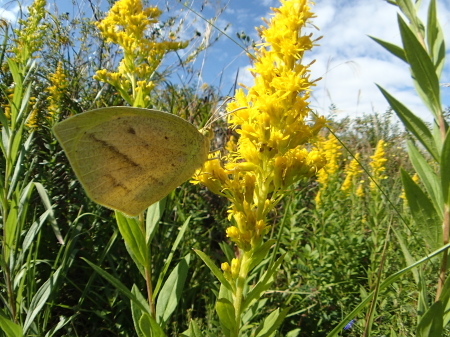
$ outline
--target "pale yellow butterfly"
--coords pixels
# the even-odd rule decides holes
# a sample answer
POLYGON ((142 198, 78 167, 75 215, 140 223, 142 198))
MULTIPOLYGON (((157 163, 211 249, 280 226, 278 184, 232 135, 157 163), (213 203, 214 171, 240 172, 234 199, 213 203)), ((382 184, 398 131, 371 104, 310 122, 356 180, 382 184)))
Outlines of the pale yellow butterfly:
POLYGON ((94 201, 106 207, 118 210, 130 216, 138 215, 149 206, 163 198, 175 188, 190 178, 199 167, 207 160, 210 143, 210 135, 194 126, 185 120, 173 114, 155 110, 129 107, 109 107, 92 110, 69 118, 55 125, 53 131, 64 150, 76 175, 89 197, 94 201))

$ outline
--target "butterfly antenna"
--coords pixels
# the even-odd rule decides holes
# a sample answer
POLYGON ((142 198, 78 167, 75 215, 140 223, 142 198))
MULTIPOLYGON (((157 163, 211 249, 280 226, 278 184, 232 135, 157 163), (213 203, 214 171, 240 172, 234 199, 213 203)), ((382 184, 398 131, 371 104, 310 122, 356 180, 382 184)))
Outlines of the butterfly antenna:
POLYGON ((219 115, 219 112, 223 107, 226 103, 232 99, 232 97, 227 97, 224 102, 220 105, 212 115, 205 125, 204 129, 210 128, 212 124, 216 122, 216 121, 233 113, 240 110, 248 108, 246 107, 240 107, 226 113, 222 116, 223 115, 219 115))
POLYGON ((233 98, 228 96, 225 99, 220 105, 212 114, 205 124, 204 129, 210 128, 210 127, 214 122, 223 117, 219 115, 219 111, 223 108, 225 104, 231 100, 233 98))

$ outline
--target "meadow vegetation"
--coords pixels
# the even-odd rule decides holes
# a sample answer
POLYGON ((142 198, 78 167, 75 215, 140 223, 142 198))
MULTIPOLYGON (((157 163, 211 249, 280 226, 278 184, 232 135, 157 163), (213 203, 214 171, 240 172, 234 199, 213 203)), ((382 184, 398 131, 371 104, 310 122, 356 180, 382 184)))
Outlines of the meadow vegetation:
POLYGON ((212 149, 218 149, 192 179, 149 208, 145 217, 130 218, 95 204, 85 195, 51 129, 56 123, 72 115, 105 106, 133 106, 169 111, 202 128, 213 113, 226 99, 217 87, 197 86, 195 60, 218 36, 193 31, 192 37, 182 41, 178 37, 186 22, 139 0, 118 0, 107 14, 94 8, 94 18, 49 12, 45 0, 35 0, 16 23, 0 20, 0 121, 1 125, 0 194, 0 336, 225 336, 229 337, 248 336, 450 336, 450 282, 446 272, 450 227, 450 138, 447 125, 450 110, 441 108, 439 79, 444 63, 445 48, 434 1, 430 1, 426 23, 422 24, 412 0, 390 1, 403 16, 398 20, 403 46, 373 39, 410 66, 417 91, 434 118, 430 125, 422 121, 381 87, 390 107, 386 112, 338 119, 318 116, 308 106, 309 90, 314 90, 315 75, 301 62, 303 53, 318 47, 317 36, 302 32, 313 17, 314 7, 303 0, 283 0, 275 18, 258 30, 265 45, 254 45, 243 32, 237 36, 252 58, 256 85, 238 90, 225 106, 229 113, 213 123, 212 149), (192 80, 180 83, 170 80, 179 72, 192 80))

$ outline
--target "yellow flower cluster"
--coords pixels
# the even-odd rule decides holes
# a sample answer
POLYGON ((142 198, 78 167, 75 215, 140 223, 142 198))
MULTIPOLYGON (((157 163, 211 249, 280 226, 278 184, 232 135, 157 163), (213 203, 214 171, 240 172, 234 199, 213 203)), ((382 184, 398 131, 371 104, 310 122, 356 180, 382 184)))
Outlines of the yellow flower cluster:
POLYGON ((371 191, 376 191, 377 187, 374 181, 378 183, 387 178, 387 177, 384 173, 386 169, 385 165, 387 161, 385 151, 384 149, 386 145, 383 140, 379 140, 375 149, 374 155, 370 157, 371 159, 370 166, 373 180, 371 180, 369 187, 371 191))
POLYGON ((206 186, 213 192, 227 197, 231 202, 229 217, 233 224, 226 231, 227 235, 242 250, 249 251, 258 247, 268 229, 267 218, 268 214, 286 193, 289 187, 303 178, 312 176, 325 165, 325 157, 317 150, 311 148, 310 144, 326 122, 324 118, 318 117, 308 123, 306 119, 310 114, 308 103, 310 87, 315 83, 309 79, 309 66, 300 64, 303 54, 312 47, 311 35, 301 35, 301 30, 313 16, 307 0, 285 0, 275 12, 268 24, 268 28, 260 27, 259 32, 263 40, 255 54, 253 72, 255 84, 251 87, 246 89, 246 93, 241 89, 236 92, 235 100, 227 106, 230 127, 238 134, 237 140, 232 139, 226 146, 228 153, 224 164, 218 159, 208 160, 195 178, 206 186))
POLYGON ((345 176, 344 182, 343 183, 341 187, 341 189, 344 193, 348 193, 352 188, 355 184, 356 179, 363 173, 363 171, 359 163, 360 155, 358 152, 355 156, 345 168, 344 172, 345 176))
POLYGON ((46 12, 45 8, 46 4, 46 0, 35 0, 28 9, 29 12, 26 20, 19 20, 20 28, 14 30, 16 37, 14 40, 15 43, 11 51, 15 55, 15 59, 18 64, 26 65, 28 60, 33 56, 33 54, 41 48, 47 29, 48 25, 42 22, 46 16, 46 12))
MULTIPOLYGON (((116 88, 122 96, 130 105, 144 107, 148 106, 150 102, 149 95, 155 85, 153 81, 154 75, 164 56, 170 51, 181 49, 187 47, 187 42, 167 41, 158 41, 158 34, 154 29, 162 12, 156 7, 150 7, 144 8, 141 0, 119 0, 113 6, 104 20, 98 23, 97 26, 106 42, 117 44, 123 52, 123 57, 116 72, 110 72, 104 69, 99 70, 93 78, 110 84, 116 88)), ((173 35, 168 38, 173 39, 173 35)))
MULTIPOLYGON (((59 62, 56 69, 54 73, 49 75, 50 86, 45 89, 45 91, 50 94, 47 99, 49 103, 47 110, 47 118, 51 121, 53 121, 61 111, 63 102, 62 101, 67 90, 69 84, 64 72, 61 61, 59 62)), ((39 124, 38 119, 38 115, 39 111, 34 106, 34 102, 31 97, 30 104, 32 108, 29 116, 26 123, 27 127, 32 128, 37 128, 39 124)))
POLYGON ((69 84, 63 69, 62 63, 59 62, 55 71, 53 74, 50 74, 49 79, 51 85, 44 90, 49 93, 49 97, 47 99, 49 102, 48 111, 49 117, 54 117, 61 112, 62 105, 61 104, 63 99, 67 92, 67 89, 69 84))
POLYGON ((326 160, 326 164, 317 174, 317 181, 319 184, 320 188, 315 198, 316 205, 319 206, 321 203, 321 197, 322 191, 326 190, 329 182, 335 176, 338 171, 339 167, 339 160, 341 156, 341 146, 337 138, 331 133, 330 133, 326 139, 322 139, 317 145, 320 152, 325 156, 326 160))

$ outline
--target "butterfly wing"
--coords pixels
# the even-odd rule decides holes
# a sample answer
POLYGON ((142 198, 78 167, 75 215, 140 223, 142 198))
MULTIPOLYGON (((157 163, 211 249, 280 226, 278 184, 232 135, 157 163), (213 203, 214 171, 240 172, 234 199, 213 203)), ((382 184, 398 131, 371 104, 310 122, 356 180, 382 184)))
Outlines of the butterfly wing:
POLYGON ((155 110, 126 107, 112 107, 93 110, 72 117, 54 126, 54 133, 61 144, 79 180, 90 198, 101 205, 118 210, 133 216, 139 214, 150 205, 166 196, 169 192, 191 177, 207 158, 210 143, 193 125, 175 115, 155 110))

